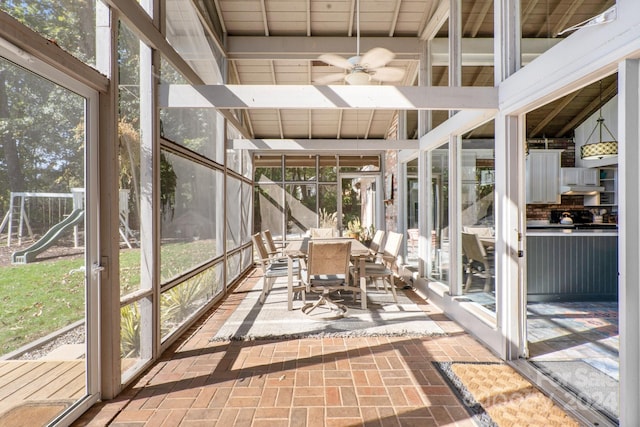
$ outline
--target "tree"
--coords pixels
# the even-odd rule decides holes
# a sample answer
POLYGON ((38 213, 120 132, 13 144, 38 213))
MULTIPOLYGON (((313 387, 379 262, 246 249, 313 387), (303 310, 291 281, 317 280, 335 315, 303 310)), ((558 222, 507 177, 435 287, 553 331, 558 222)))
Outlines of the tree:
MULTIPOLYGON (((2 144, 2 148, 7 167, 7 177, 9 190, 15 192, 24 191, 25 185, 20 159, 18 155, 17 145, 15 139, 10 136, 7 132, 2 132, 0 141, 2 144)), ((9 110, 9 106, 7 96, 5 71, 0 69, 0 119, 6 124, 11 119, 9 110)))
MULTIPOLYGON (((84 111, 84 102, 83 98, 0 57, 0 181, 0 208, 7 203, 9 191, 26 191, 69 192, 69 187, 84 186, 84 111)), ((82 0, 0 0, 0 8, 81 60, 91 64, 95 63, 95 2, 82 0)))

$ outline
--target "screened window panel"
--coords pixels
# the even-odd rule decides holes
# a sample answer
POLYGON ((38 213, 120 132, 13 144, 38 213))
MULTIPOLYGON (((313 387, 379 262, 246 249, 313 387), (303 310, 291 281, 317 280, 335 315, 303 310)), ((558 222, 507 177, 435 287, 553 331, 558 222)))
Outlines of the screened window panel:
POLYGON ((229 251, 239 247, 242 241, 241 231, 242 215, 242 202, 241 198, 242 194, 242 181, 228 175, 227 180, 227 251, 229 251))
POLYGON ((211 169, 169 152, 163 150, 161 161, 162 165, 161 180, 161 279, 163 283, 223 254, 222 235, 217 223, 223 219, 222 200, 224 181, 222 172, 211 169))

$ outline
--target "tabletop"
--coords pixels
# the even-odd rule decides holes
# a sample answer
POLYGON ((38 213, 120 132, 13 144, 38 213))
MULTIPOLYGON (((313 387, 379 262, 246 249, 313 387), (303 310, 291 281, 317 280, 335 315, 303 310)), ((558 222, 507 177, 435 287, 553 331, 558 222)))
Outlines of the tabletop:
POLYGON ((308 250, 308 245, 309 241, 334 242, 349 240, 351 241, 351 255, 357 257, 369 255, 370 253, 369 249, 357 239, 345 237, 343 238, 338 237, 336 238, 316 238, 314 239, 306 238, 299 240, 293 240, 289 242, 283 251, 284 255, 293 256, 298 256, 305 255, 308 250))

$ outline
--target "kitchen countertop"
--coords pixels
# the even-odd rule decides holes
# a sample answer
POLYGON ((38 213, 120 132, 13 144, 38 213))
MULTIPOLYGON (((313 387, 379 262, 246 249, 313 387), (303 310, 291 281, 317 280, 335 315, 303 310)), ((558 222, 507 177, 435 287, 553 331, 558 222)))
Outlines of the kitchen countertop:
POLYGON ((582 236, 618 236, 618 229, 578 229, 558 227, 538 228, 532 228, 528 227, 526 234, 528 236, 575 236, 573 237, 582 236))
POLYGON ((604 230, 613 232, 618 230, 617 224, 613 223, 585 223, 579 222, 572 224, 551 223, 551 222, 543 220, 529 220, 526 225, 528 230, 565 230, 588 231, 604 230))

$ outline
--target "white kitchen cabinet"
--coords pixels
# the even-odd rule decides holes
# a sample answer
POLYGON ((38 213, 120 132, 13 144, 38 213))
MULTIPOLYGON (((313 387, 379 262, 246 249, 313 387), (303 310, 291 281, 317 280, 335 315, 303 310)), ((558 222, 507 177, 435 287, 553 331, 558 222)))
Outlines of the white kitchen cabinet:
POLYGON ((560 204, 560 178, 561 154, 563 150, 530 150, 526 160, 526 201, 530 204, 560 204))
POLYGON ((593 168, 561 168, 561 186, 599 186, 599 169, 593 168))
POLYGON ((603 168, 599 169, 595 169, 598 171, 599 185, 605 188, 604 190, 593 196, 585 196, 584 202, 585 206, 616 206, 618 202, 617 199, 617 168, 603 168))

